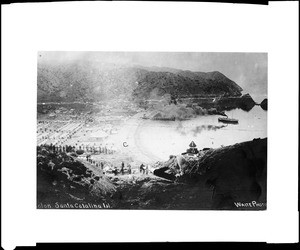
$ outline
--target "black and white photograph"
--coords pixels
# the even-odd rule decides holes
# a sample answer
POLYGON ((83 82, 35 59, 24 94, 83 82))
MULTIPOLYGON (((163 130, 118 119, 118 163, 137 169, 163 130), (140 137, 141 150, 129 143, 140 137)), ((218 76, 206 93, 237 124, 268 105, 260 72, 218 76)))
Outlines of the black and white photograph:
POLYGON ((37 57, 37 209, 100 209, 104 208, 115 209, 240 210, 265 210, 267 206, 267 68, 267 53, 210 53, 188 52, 70 52, 39 51, 37 57))
POLYGON ((225 243, 299 243, 298 178, 299 116, 299 3, 295 1, 265 1, 261 3, 251 3, 163 1, 90 1, 54 2, 1 4, 1 213, 2 249, 12 250, 18 247, 51 245, 56 248, 79 245, 85 247, 97 245, 114 246, 106 243, 184 243, 192 242, 225 243))

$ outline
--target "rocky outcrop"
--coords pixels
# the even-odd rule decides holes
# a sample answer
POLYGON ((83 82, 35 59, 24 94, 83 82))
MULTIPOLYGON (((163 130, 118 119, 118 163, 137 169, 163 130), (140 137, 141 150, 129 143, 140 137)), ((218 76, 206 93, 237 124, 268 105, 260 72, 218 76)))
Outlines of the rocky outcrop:
POLYGON ((261 103, 260 105, 263 110, 267 110, 268 108, 268 100, 266 99, 264 99, 261 103))
POLYGON ((244 96, 238 97, 232 98, 234 97, 226 97, 220 98, 220 99, 216 104, 217 108, 220 110, 230 110, 235 108, 239 108, 246 111, 250 111, 255 105, 255 102, 249 94, 245 94, 244 96))
POLYGON ((250 95, 251 94, 246 94, 240 97, 241 98, 236 98, 232 100, 231 101, 232 104, 229 104, 229 108, 227 102, 227 101, 221 99, 220 103, 218 104, 222 107, 224 105, 226 110, 231 108, 230 106, 232 105, 237 107, 241 109, 246 111, 250 111, 255 105, 256 104, 255 102, 250 95))
POLYGON ((250 95, 251 94, 246 94, 242 96, 237 96, 207 97, 206 98, 202 97, 189 99, 188 98, 187 105, 193 105, 197 104, 200 107, 208 110, 211 109, 215 109, 219 111, 226 111, 238 108, 242 109, 246 111, 250 111, 255 105, 256 104, 255 102, 250 95))

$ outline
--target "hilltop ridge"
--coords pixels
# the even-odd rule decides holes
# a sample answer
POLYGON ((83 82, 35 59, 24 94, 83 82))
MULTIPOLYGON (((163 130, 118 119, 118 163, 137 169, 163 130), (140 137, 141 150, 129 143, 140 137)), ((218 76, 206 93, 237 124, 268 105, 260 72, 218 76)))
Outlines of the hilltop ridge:
POLYGON ((241 96, 242 88, 237 84, 218 71, 208 72, 196 72, 167 68, 152 67, 107 65, 100 63, 96 63, 89 61, 83 61, 81 62, 71 62, 56 64, 45 64, 41 63, 38 65, 37 88, 38 102, 61 102, 84 101, 97 101, 124 98, 135 101, 148 99, 154 96, 160 97, 166 94, 178 96, 219 96, 223 95, 228 96, 241 96))

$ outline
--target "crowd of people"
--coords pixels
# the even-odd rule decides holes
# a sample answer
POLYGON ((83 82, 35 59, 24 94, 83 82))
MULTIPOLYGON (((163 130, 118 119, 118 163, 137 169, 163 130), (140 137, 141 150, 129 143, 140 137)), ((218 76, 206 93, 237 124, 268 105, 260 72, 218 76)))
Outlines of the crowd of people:
POLYGON ((149 174, 149 169, 148 165, 141 164, 139 168, 140 172, 140 173, 145 174, 149 174))
MULTIPOLYGON (((126 166, 124 162, 121 162, 121 164, 119 167, 115 165, 115 166, 112 165, 108 166, 103 163, 103 162, 92 159, 90 155, 87 155, 85 160, 92 164, 96 167, 101 169, 102 170, 104 174, 111 173, 115 175, 123 175, 136 173, 135 170, 133 170, 129 162, 126 166)), ((150 173, 149 166, 147 165, 141 164, 138 170, 139 170, 139 173, 148 175, 150 173)))

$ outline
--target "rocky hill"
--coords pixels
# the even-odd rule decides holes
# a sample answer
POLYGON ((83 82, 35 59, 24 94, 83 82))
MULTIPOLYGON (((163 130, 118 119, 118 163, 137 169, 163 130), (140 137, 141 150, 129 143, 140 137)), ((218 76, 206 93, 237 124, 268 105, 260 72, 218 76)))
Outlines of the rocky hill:
POLYGON ((263 110, 267 110, 268 108, 268 99, 264 99, 261 103, 260 106, 261 106, 263 110))
POLYGON ((249 141, 215 149, 203 149, 195 156, 180 155, 172 156, 165 162, 159 162, 152 167, 154 174, 119 174, 115 176, 98 175, 89 170, 80 162, 62 152, 53 151, 49 146, 38 147, 37 156, 37 195, 38 207, 42 204, 50 204, 53 209, 56 203, 65 204, 108 204, 109 208, 122 209, 210 209, 220 210, 224 209, 251 210, 266 210, 267 178, 267 138, 249 141))
POLYGON ((170 157, 169 161, 157 163, 153 175, 124 176, 120 175, 110 179, 114 183, 118 183, 114 203, 117 208, 124 209, 174 209, 178 210, 182 209, 187 210, 193 209, 202 210, 265 210, 267 207, 267 138, 263 139, 257 139, 225 147, 214 149, 202 149, 197 156, 192 157, 179 155, 170 157))
POLYGON ((38 64, 37 87, 38 102, 61 102, 84 101, 98 101, 117 98, 124 98, 136 101, 160 97, 166 94, 179 97, 192 96, 217 96, 221 95, 232 96, 241 96, 242 89, 236 83, 229 79, 221 73, 216 71, 207 73, 186 71, 166 68, 125 67, 117 66, 108 67, 88 61, 83 61, 79 62, 55 64, 38 64))
POLYGON ((202 149, 196 157, 171 156, 169 161, 165 162, 153 172, 158 176, 181 183, 185 188, 189 188, 191 197, 196 196, 198 200, 189 200, 193 204, 198 202, 199 208, 222 209, 245 209, 244 207, 236 207, 240 203, 246 204, 254 202, 262 204, 262 206, 254 207, 252 205, 245 208, 247 209, 266 209, 267 167, 267 138, 263 139, 258 139, 216 149, 202 149))

